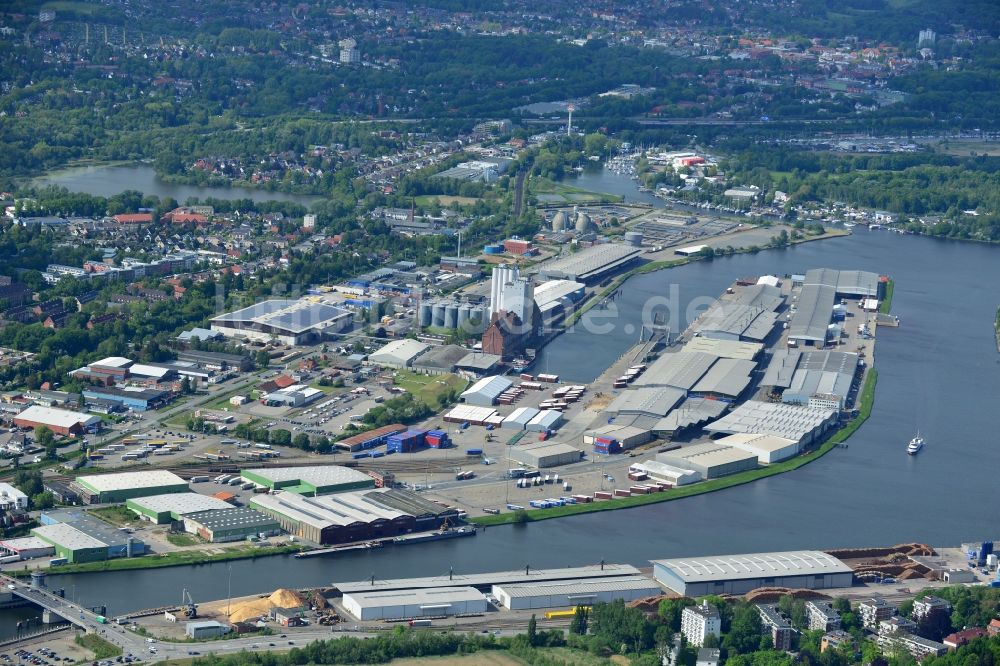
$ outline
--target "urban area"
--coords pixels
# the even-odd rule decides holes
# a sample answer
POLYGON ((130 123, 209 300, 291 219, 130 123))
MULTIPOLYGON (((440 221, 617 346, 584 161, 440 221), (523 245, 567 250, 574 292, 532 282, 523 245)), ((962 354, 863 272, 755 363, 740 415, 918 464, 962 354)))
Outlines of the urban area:
MULTIPOLYGON (((439 561, 417 577, 386 563, 420 561, 437 548, 472 549, 499 530, 528 531, 546 555, 570 547, 546 536, 547 522, 610 511, 635 534, 672 529, 656 512, 748 484, 787 503, 768 481, 805 474, 846 450, 875 410, 882 349, 918 333, 892 302, 923 289, 894 274, 898 261, 863 244, 999 240, 1000 10, 988 2, 763 2, 483 3, 443 0, 288 3, 16 0, 0 7, 0 595, 0 660, 11 666, 166 662, 210 666, 390 663, 682 666, 992 666, 1000 657, 1000 544, 985 524, 963 542, 895 541, 749 549, 734 538, 721 554, 693 540, 650 560, 609 539, 607 560, 541 568, 518 561, 466 571, 439 561), (306 585, 270 582, 316 563, 324 574, 306 585), (225 597, 195 582, 202 567, 227 580, 225 597), (169 598, 144 587, 161 568, 172 573, 169 598), (261 563, 271 570, 252 585, 234 569, 261 563), (86 579, 109 581, 104 597, 76 592, 86 579), (761 259, 746 273, 733 261, 751 255, 761 259)), ((943 448, 921 428, 936 410, 896 423, 900 459, 919 463, 943 448)), ((876 526, 895 517, 857 504, 844 507, 845 520, 876 526)), ((734 528, 721 512, 705 532, 734 528)), ((796 532, 759 515, 759 528, 796 532)))

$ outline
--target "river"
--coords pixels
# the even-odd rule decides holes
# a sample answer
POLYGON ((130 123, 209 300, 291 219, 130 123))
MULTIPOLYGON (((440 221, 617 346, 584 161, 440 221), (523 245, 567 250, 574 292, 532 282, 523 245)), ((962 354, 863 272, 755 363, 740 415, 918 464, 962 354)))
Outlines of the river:
MULTIPOLYGON (((892 311, 902 319, 900 328, 880 330, 875 354, 879 375, 874 413, 843 449, 837 449, 818 461, 793 472, 711 494, 622 511, 596 513, 527 525, 490 528, 473 538, 300 560, 282 557, 179 568, 50 577, 50 582, 91 605, 108 604, 110 614, 180 602, 182 588, 194 591, 196 601, 225 598, 230 587, 234 596, 269 592, 278 587, 322 586, 340 580, 439 575, 523 567, 554 567, 610 561, 645 565, 654 558, 789 549, 876 545, 912 541, 951 546, 966 540, 996 538, 994 502, 1000 449, 993 438, 1000 420, 990 404, 1000 393, 1000 359, 995 346, 992 323, 999 299, 1000 263, 996 247, 857 229, 855 235, 702 262, 631 278, 615 306, 623 314, 609 321, 606 313, 590 312, 591 326, 580 325, 546 347, 539 367, 579 382, 591 379, 636 340, 644 306, 653 298, 661 299, 676 332, 737 277, 771 273, 782 275, 817 267, 870 270, 890 275, 897 281, 892 311), (920 456, 906 456, 905 444, 919 427, 928 442, 920 456), (593 330, 611 323, 609 333, 593 330)), ((0 635, 10 626, 7 613, 0 613, 0 635)))
POLYGON ((256 202, 275 201, 290 201, 309 207, 324 198, 316 195, 300 195, 243 187, 206 187, 169 183, 159 178, 152 166, 135 164, 131 165, 105 165, 67 168, 35 179, 31 182, 38 186, 55 185, 64 187, 73 192, 82 192, 96 196, 111 197, 127 190, 135 190, 147 195, 172 198, 183 204, 189 199, 197 198, 203 201, 209 198, 228 200, 249 199, 256 202))

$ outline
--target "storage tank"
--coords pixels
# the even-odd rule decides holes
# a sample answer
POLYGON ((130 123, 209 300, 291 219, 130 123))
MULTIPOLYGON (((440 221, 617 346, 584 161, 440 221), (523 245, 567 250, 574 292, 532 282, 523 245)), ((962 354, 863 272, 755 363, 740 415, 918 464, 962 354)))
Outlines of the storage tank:
POLYGON ((448 329, 453 329, 457 328, 458 322, 458 305, 454 303, 449 303, 445 306, 444 321, 444 327, 448 329))
POLYGON ((419 310, 418 325, 421 327, 426 327, 431 325, 432 319, 432 303, 425 301, 420 304, 419 310))
POLYGON ((442 302, 435 302, 432 307, 432 326, 440 328, 445 326, 445 304, 442 302))
POLYGON ((472 306, 468 304, 462 304, 458 310, 458 318, 457 325, 459 329, 468 330, 471 317, 472 306))
POLYGON ((489 244, 484 247, 484 253, 488 255, 496 255, 503 254, 504 249, 502 244, 489 244))
POLYGON ((643 234, 640 232, 636 232, 626 232, 624 235, 624 239, 626 243, 634 247, 638 247, 641 246, 643 239, 643 234))
POLYGON ((567 226, 569 226, 569 220, 565 211, 558 211, 555 215, 552 221, 552 230, 555 232, 561 232, 566 230, 567 226))

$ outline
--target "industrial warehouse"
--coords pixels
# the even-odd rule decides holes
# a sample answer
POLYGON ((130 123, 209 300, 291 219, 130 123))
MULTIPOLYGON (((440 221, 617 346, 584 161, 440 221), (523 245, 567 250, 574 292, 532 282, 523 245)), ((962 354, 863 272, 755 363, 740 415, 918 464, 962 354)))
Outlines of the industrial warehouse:
POLYGON ((325 545, 392 537, 412 532, 436 529, 446 522, 457 520, 458 510, 443 507, 408 491, 381 488, 364 491, 346 492, 318 497, 308 497, 287 492, 276 495, 268 494, 256 495, 250 502, 251 507, 277 520, 283 529, 293 535, 316 543, 325 545))
POLYGON ((241 337, 266 342, 274 340, 293 346, 322 340, 351 326, 353 322, 353 313, 345 309, 307 299, 297 300, 272 299, 211 319, 211 329, 228 337, 241 337))
POLYGON ((486 598, 482 593, 471 587, 445 587, 441 588, 344 593, 342 606, 352 615, 360 620, 405 619, 424 617, 435 617, 485 613, 488 605, 486 598))
POLYGON ((334 466, 324 466, 322 467, 298 467, 266 468, 241 471, 241 476, 245 481, 255 483, 258 487, 284 491, 310 497, 365 488, 373 488, 375 484, 372 477, 364 473, 346 467, 334 466))
POLYGON ((513 584, 493 585, 492 594, 502 606, 510 610, 527 610, 547 608, 561 608, 622 600, 626 602, 641 598, 660 595, 663 591, 655 582, 644 576, 634 576, 603 579, 562 580, 513 584))
POLYGON ((42 525, 31 530, 32 536, 52 545, 57 556, 64 559, 69 563, 76 563, 107 560, 116 558, 140 556, 146 553, 146 547, 143 541, 123 532, 100 520, 80 511, 70 510, 55 510, 42 513, 39 519, 42 525))
POLYGON ((76 490, 88 503, 122 503, 129 499, 162 494, 188 492, 189 486, 185 480, 171 472, 162 470, 79 476, 71 485, 71 489, 76 490))
POLYGON ((128 499, 125 506, 142 518, 156 524, 166 524, 182 520, 187 515, 206 511, 232 508, 232 505, 218 498, 191 492, 181 492, 128 499))
POLYGON ((653 575, 659 583, 678 594, 690 597, 697 597, 714 594, 741 595, 761 587, 782 587, 794 589, 824 589, 850 587, 853 582, 853 570, 839 559, 820 551, 791 551, 782 552, 655 560, 653 575))
POLYGON ((13 423, 20 428, 34 428, 45 426, 58 435, 71 436, 80 434, 98 427, 101 421, 100 417, 84 413, 36 405, 27 408, 14 417, 13 423))
POLYGON ((540 268, 539 275, 548 280, 560 279, 590 284, 611 273, 620 270, 637 259, 641 253, 642 249, 627 245, 609 244, 594 245, 545 264, 540 268))

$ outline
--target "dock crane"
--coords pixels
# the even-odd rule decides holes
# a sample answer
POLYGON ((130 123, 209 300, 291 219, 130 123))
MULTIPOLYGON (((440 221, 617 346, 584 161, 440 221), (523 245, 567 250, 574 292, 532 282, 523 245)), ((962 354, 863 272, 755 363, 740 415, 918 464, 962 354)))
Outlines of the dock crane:
POLYGON ((197 604, 193 603, 193 599, 185 587, 182 591, 182 605, 186 605, 184 612, 185 617, 192 620, 197 618, 197 604))

